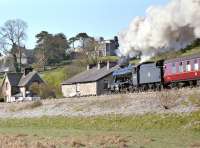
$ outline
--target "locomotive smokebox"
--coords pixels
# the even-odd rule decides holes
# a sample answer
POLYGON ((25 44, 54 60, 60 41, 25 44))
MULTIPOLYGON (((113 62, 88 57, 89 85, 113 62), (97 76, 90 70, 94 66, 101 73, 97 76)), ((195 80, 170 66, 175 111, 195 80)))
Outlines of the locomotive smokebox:
POLYGON ((129 65, 129 63, 130 60, 128 56, 123 56, 119 59, 118 64, 119 66, 123 68, 124 67, 125 67, 129 65))

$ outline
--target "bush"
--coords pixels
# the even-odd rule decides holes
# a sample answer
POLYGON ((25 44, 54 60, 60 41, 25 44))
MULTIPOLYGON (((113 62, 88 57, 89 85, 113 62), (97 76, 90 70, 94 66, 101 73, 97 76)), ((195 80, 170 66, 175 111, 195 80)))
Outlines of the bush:
POLYGON ((54 98, 56 98, 56 96, 52 88, 50 87, 48 86, 50 85, 44 84, 39 84, 41 85, 35 84, 33 84, 30 89, 31 91, 41 97, 41 99, 54 98))
POLYGON ((173 90, 165 90, 163 91, 158 93, 157 96, 160 101, 161 106, 165 108, 165 109, 169 109, 175 106, 176 104, 176 102, 180 97, 181 96, 179 92, 176 91, 176 92, 173 90))

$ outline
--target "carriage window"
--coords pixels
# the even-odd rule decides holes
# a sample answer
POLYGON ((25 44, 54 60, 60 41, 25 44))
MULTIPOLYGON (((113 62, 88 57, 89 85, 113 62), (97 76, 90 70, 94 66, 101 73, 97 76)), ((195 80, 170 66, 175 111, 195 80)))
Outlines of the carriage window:
POLYGON ((186 67, 186 71, 191 71, 191 66, 190 61, 187 61, 186 67))
POLYGON ((183 64, 184 63, 180 62, 179 67, 179 72, 183 72, 183 64))
POLYGON ((194 63, 194 69, 195 71, 199 70, 199 65, 197 60, 195 60, 194 63))
POLYGON ((172 65, 172 73, 176 73, 176 66, 174 62, 172 65))

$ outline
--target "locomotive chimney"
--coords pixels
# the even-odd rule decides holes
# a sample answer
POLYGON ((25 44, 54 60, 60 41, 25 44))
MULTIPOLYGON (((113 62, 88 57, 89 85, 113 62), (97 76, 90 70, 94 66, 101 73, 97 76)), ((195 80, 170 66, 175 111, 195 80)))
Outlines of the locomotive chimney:
POLYGON ((124 67, 129 65, 129 57, 127 56, 123 56, 119 59, 118 63, 120 67, 124 67))

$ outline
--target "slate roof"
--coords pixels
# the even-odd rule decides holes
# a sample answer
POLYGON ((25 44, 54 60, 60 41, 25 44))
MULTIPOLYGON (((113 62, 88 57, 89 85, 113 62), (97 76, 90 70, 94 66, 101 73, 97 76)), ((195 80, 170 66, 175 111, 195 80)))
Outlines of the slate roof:
POLYGON ((20 80, 23 74, 24 73, 8 73, 6 74, 11 85, 12 86, 18 86, 20 80))
POLYGON ((35 82, 44 83, 44 82, 38 74, 38 73, 34 71, 29 73, 25 76, 24 77, 23 73, 6 73, 6 77, 7 76, 9 81, 12 87, 13 86, 18 86, 22 87, 23 86, 27 86, 31 84, 33 82, 35 82))
POLYGON ((25 76, 22 76, 22 77, 19 82, 18 86, 22 87, 23 86, 28 86, 33 82, 35 82, 44 83, 44 82, 38 74, 38 73, 34 71, 29 73, 25 76))
POLYGON ((83 72, 63 82, 62 85, 68 85, 72 84, 81 83, 94 82, 99 80, 110 74, 119 68, 118 67, 118 66, 113 67, 108 70, 106 65, 105 67, 104 67, 100 69, 96 68, 96 67, 89 70, 83 72))

